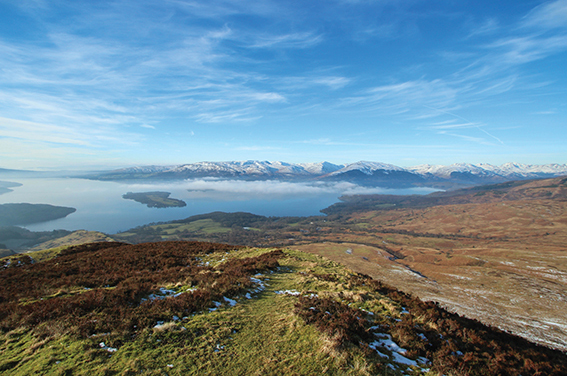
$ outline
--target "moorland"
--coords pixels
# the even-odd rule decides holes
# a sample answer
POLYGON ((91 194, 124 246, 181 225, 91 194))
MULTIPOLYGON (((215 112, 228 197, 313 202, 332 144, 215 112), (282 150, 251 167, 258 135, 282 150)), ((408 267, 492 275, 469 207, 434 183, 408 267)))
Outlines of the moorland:
POLYGON ((38 262, 27 254, 5 259, 0 266, 0 372, 13 375, 46 374, 64 374, 237 375, 247 374, 288 375, 334 374, 339 375, 440 375, 521 375, 531 374, 562 375, 567 372, 567 355, 447 311, 434 303, 421 300, 323 257, 293 250, 251 248, 211 243, 168 241, 135 245, 113 242, 93 243, 52 252, 39 251, 30 255, 44 257, 38 262))

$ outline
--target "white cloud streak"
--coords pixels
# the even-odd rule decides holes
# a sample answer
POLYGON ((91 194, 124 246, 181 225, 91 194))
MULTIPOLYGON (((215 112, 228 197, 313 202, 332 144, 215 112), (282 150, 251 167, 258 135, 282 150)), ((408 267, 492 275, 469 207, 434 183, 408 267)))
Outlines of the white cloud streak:
POLYGON ((524 18, 521 26, 526 27, 549 28, 567 28, 567 0, 555 0, 557 1, 546 2, 535 8, 527 15, 524 18))

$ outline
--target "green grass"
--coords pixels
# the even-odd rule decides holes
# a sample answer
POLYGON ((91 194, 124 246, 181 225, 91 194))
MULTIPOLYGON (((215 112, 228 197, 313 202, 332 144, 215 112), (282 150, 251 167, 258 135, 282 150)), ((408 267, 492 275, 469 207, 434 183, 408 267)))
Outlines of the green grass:
POLYGON ((39 262, 46 261, 53 258, 63 250, 70 247, 71 246, 62 246, 58 247, 44 250, 31 252, 26 254, 30 256, 35 262, 39 262))
POLYGON ((161 230, 168 235, 172 235, 177 232, 190 231, 188 232, 209 234, 218 233, 223 233, 230 232, 232 228, 223 227, 220 223, 216 222, 211 219, 201 219, 203 220, 198 220, 185 224, 171 224, 150 226, 153 228, 161 230))

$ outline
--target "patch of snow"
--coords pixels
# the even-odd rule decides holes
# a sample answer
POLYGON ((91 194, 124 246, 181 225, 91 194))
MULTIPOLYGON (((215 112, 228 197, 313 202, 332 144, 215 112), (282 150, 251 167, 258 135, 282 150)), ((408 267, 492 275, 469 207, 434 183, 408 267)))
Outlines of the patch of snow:
POLYGON ((111 353, 115 352, 119 349, 111 347, 107 346, 106 345, 104 342, 100 342, 99 344, 100 348, 107 351, 111 353))
POLYGON ((250 278, 250 280, 254 283, 258 285, 258 286, 256 289, 252 290, 252 292, 259 293, 265 290, 265 285, 266 285, 263 281, 255 277, 262 277, 262 275, 260 274, 258 274, 253 277, 250 278))
MULTIPOLYGON (((176 297, 180 296, 184 292, 178 292, 174 290, 168 289, 162 287, 160 288, 159 289, 159 293, 154 294, 150 294, 147 299, 141 299, 142 302, 148 300, 148 299, 153 301, 154 300, 158 299, 160 300, 165 298, 176 297)), ((194 289, 189 290, 194 292, 194 289)))
POLYGON ((225 297, 222 298, 232 307, 236 305, 238 301, 225 297))
POLYGON ((413 366, 417 367, 418 365, 419 364, 415 361, 405 357, 402 355, 396 352, 392 352, 392 354, 396 363, 403 364, 409 366, 413 366))
MULTIPOLYGON (((407 352, 407 350, 402 348, 396 343, 392 339, 390 335, 386 334, 376 333, 378 340, 375 341, 369 344, 369 347, 375 350, 380 357, 390 358, 390 356, 386 355, 378 350, 380 348, 385 348, 389 350, 392 354, 392 360, 396 363, 401 364, 407 366, 411 366, 420 367, 419 363, 424 364, 430 363, 427 358, 421 357, 416 360, 410 359, 404 356, 407 352)), ((375 329, 380 328, 376 326, 370 329, 375 329)))
POLYGON ((301 293, 295 290, 281 290, 279 291, 275 291, 275 294, 286 295, 299 296, 301 293))
POLYGON ((107 336, 111 334, 109 332, 105 332, 107 333, 103 333, 93 334, 89 337, 94 338, 92 337, 107 336))

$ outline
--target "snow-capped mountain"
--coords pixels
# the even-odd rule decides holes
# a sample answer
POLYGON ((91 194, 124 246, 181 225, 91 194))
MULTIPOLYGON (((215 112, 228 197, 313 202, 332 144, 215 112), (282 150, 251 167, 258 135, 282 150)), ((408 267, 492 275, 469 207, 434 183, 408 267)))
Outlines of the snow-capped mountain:
POLYGON ((342 168, 329 174, 320 177, 321 180, 340 181, 346 181, 360 185, 377 187, 400 188, 405 188, 426 183, 421 176, 413 173, 403 168, 394 165, 375 162, 361 161, 355 163, 349 164, 342 168))
POLYGON ((250 161, 202 162, 172 166, 140 166, 111 171, 91 178, 104 180, 133 179, 175 180, 212 177, 216 178, 231 179, 261 180, 272 179, 307 181, 316 179, 320 181, 346 181, 360 185, 387 187, 436 186, 449 188, 453 187, 501 182, 512 180, 543 178, 567 175, 567 165, 563 164, 532 165, 513 163, 506 163, 500 166, 485 164, 456 163, 451 165, 422 165, 406 168, 384 163, 364 161, 343 165, 337 165, 327 162, 294 164, 278 161, 250 161))
POLYGON ((342 167, 327 162, 317 163, 292 164, 279 161, 272 162, 268 161, 255 161, 210 162, 204 162, 182 165, 176 167, 162 172, 163 174, 193 177, 254 177, 258 178, 297 177, 309 177, 322 175, 336 170, 342 167))
POLYGON ((408 168, 408 171, 418 174, 426 178, 454 179, 458 178, 462 179, 467 177, 475 179, 501 181, 519 179, 526 179, 552 177, 556 176, 567 175, 567 165, 563 164, 532 165, 513 163, 506 163, 499 166, 483 163, 478 164, 460 163, 456 163, 448 166, 438 165, 421 165, 408 168))
POLYGON ((337 175, 345 173, 349 171, 359 171, 367 175, 373 175, 377 171, 407 171, 406 169, 393 165, 384 163, 363 161, 360 161, 355 163, 349 164, 342 168, 338 170, 331 173, 331 175, 337 175))
POLYGON ((112 171, 116 173, 133 174, 149 174, 156 173, 169 170, 176 166, 168 166, 152 165, 147 166, 137 166, 125 168, 112 171))
POLYGON ((332 173, 345 167, 344 165, 337 165, 327 162, 321 162, 317 163, 301 163, 297 165, 303 168, 303 169, 311 174, 316 175, 322 175, 332 173))

